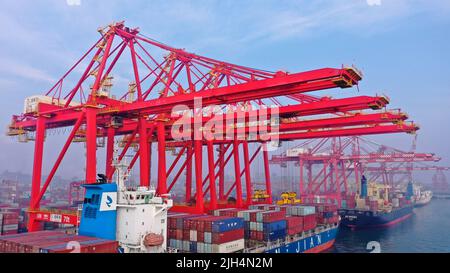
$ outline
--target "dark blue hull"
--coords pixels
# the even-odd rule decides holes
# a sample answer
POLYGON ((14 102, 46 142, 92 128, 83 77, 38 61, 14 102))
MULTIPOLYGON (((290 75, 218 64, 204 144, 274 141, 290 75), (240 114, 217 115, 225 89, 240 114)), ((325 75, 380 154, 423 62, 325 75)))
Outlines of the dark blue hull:
POLYGON ((352 228, 367 228, 386 227, 400 222, 406 219, 412 215, 413 211, 413 206, 406 206, 401 208, 394 210, 388 213, 383 213, 371 211, 367 211, 347 209, 340 209, 339 213, 341 217, 341 225, 352 228))
POLYGON ((267 250, 266 253, 316 253, 324 251, 333 246, 338 230, 338 225, 336 227, 329 229, 309 237, 304 238, 297 241, 286 244, 285 245, 267 250))

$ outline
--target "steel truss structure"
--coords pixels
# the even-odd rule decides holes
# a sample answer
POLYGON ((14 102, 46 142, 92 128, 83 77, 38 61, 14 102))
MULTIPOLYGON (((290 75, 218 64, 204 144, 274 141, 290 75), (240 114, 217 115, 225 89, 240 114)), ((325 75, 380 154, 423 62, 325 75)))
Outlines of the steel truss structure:
MULTIPOLYGON (((367 175, 369 181, 377 181, 393 187, 412 179, 412 171, 438 171, 440 181, 444 171, 449 171, 450 167, 436 166, 426 164, 432 162, 439 162, 441 158, 432 153, 416 153, 414 143, 412 151, 408 152, 377 143, 366 138, 358 136, 340 137, 308 140, 280 155, 273 155, 269 163, 287 168, 289 162, 294 162, 299 168, 299 192, 303 199, 310 200, 319 195, 329 201, 337 200, 340 204, 342 197, 352 191, 349 186, 349 181, 359 181, 363 174, 367 175), (403 175, 396 179, 395 175, 403 175)), ((358 190, 354 187, 353 191, 358 190)))
POLYGON ((119 161, 131 153, 130 169, 138 169, 140 186, 154 186, 160 195, 169 194, 184 172, 186 204, 176 205, 172 210, 200 213, 206 210, 226 206, 244 207, 250 205, 253 185, 251 166, 257 156, 262 156, 264 164, 265 184, 267 192, 271 197, 271 186, 268 148, 268 139, 276 134, 280 141, 316 138, 392 133, 412 133, 419 129, 416 124, 406 121, 407 115, 399 111, 383 110, 390 100, 385 96, 361 96, 339 99, 311 96, 307 92, 336 88, 349 88, 357 85, 363 76, 355 67, 325 68, 297 73, 273 72, 241 66, 205 57, 172 47, 142 35, 138 29, 128 28, 121 21, 99 29, 100 37, 80 59, 65 73, 45 95, 48 100, 39 102, 34 110, 13 116, 8 135, 23 137, 33 135, 34 147, 34 159, 28 229, 32 231, 40 228, 40 202, 67 152, 73 142, 84 142, 86 148, 85 183, 96 183, 98 172, 104 173, 109 181, 113 180, 114 168, 112 164, 115 142, 120 142, 119 161), (51 143, 46 142, 46 131, 57 128, 72 128, 46 180, 42 181, 44 143, 51 148, 51 143), (194 120, 184 132, 184 136, 190 136, 189 140, 180 140, 173 137, 174 126, 187 111, 194 120), (118 71, 129 73, 131 77, 128 87, 113 86, 113 75, 118 71), (201 134, 212 119, 226 122, 209 131, 216 137, 208 140, 201 134), (157 175, 151 174, 151 144, 157 145, 157 175), (105 146, 106 162, 102 169, 98 166, 98 148, 105 146), (230 188, 225 189, 225 170, 230 168, 235 178, 230 188), (252 117, 265 115, 264 123, 252 123, 252 117), (208 115, 204 114, 204 109, 215 108, 220 110, 208 115), (216 138, 231 129, 231 138, 216 138), (185 112, 176 111, 181 104, 185 112), (151 184, 152 177, 156 177, 156 185, 151 184), (230 205, 228 197, 234 197, 234 202, 230 205), (166 154, 169 150, 173 154, 172 158, 166 154), (169 176, 174 174, 174 179, 169 182, 169 176), (375 112, 366 113, 367 108, 375 112), (233 160, 232 167, 227 166, 233 160), (201 106, 196 105, 200 99, 201 106))

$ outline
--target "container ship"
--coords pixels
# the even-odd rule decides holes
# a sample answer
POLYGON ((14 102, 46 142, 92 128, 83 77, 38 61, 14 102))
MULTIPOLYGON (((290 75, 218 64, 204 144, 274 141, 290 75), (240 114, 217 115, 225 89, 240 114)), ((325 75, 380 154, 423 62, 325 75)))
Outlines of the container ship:
POLYGON ((412 193, 412 183, 408 183, 408 188, 406 194, 402 193, 389 193, 390 187, 373 183, 368 184, 364 175, 361 180, 360 189, 360 194, 351 196, 347 199, 344 207, 338 210, 341 217, 341 225, 352 229, 375 228, 381 228, 390 226, 401 222, 410 217, 413 213, 413 205, 411 201, 412 193))
POLYGON ((433 192, 429 190, 422 190, 422 187, 418 185, 414 185, 414 194, 412 198, 412 201, 414 205, 414 207, 421 207, 426 205, 430 203, 433 197, 433 192))
POLYGON ((43 231, 0 236, 0 252, 37 253, 67 253, 71 252, 94 253, 179 253, 313 253, 325 251, 333 246, 338 231, 340 218, 337 211, 337 205, 321 203, 301 204, 294 203, 281 205, 263 204, 250 205, 245 208, 224 208, 211 210, 206 214, 198 214, 169 212, 174 203, 169 195, 157 195, 154 189, 143 187, 131 188, 125 185, 125 180, 126 166, 116 166, 119 174, 116 183, 108 183, 86 184, 84 200, 80 212, 80 222, 76 231, 72 233, 61 231, 43 231))
POLYGON ((315 253, 324 251, 333 246, 339 228, 339 218, 336 205, 324 204, 310 204, 306 205, 253 205, 246 209, 225 208, 211 211, 211 215, 192 216, 188 214, 169 214, 168 221, 168 230, 169 248, 171 252, 212 253, 230 253, 234 252, 251 253, 315 253))

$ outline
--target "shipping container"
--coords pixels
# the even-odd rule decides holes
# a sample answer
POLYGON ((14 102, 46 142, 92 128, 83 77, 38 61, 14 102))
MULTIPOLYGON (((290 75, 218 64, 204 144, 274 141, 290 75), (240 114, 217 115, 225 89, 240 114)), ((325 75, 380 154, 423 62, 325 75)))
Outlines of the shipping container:
POLYGON ((213 244, 211 247, 211 253, 232 253, 236 252, 241 251, 245 248, 245 243, 244 239, 240 239, 240 240, 233 241, 222 244, 213 244))
POLYGON ((236 229, 238 230, 233 230, 224 232, 216 233, 212 233, 212 239, 211 243, 214 244, 221 244, 241 239, 244 239, 244 229, 236 229))
POLYGON ((215 232, 222 232, 239 229, 243 229, 244 227, 244 222, 242 218, 238 218, 237 217, 233 218, 226 218, 212 221, 212 231, 215 232))
POLYGON ((311 215, 316 213, 316 208, 313 206, 292 206, 288 208, 288 214, 292 216, 304 216, 311 215))
POLYGON ((280 221, 265 223, 263 225, 263 230, 265 233, 267 232, 271 233, 269 232, 280 230, 285 230, 287 227, 286 222, 287 224, 286 220, 282 220, 280 221))
POLYGON ((267 231, 268 232, 264 231, 263 241, 275 241, 279 239, 283 239, 285 238, 287 233, 286 234, 286 229, 278 229, 280 230, 269 231, 271 232, 267 231))

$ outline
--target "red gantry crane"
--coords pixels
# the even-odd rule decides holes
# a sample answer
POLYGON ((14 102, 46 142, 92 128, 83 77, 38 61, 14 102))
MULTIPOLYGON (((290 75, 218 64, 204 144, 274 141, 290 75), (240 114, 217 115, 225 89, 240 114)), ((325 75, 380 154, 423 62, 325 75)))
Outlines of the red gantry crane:
POLYGON ((316 196, 321 196, 327 199, 340 201, 343 193, 350 193, 348 180, 353 173, 355 181, 359 181, 363 173, 371 174, 369 181, 376 181, 380 180, 387 185, 394 186, 402 180, 394 180, 394 174, 406 174, 409 178, 412 171, 433 170, 441 172, 450 168, 426 165, 425 162, 439 162, 441 158, 432 153, 407 152, 376 143, 366 138, 355 136, 350 137, 326 138, 306 141, 295 147, 286 151, 281 155, 273 155, 270 162, 286 168, 289 162, 294 162, 299 168, 299 193, 306 200, 311 200, 316 196))
POLYGON ((362 78, 360 73, 355 67, 325 68, 297 73, 271 72, 237 65, 194 54, 151 39, 121 22, 99 29, 100 37, 90 48, 44 95, 26 98, 24 113, 13 116, 8 135, 34 141, 34 157, 28 227, 30 232, 40 228, 39 222, 62 218, 76 225, 76 220, 65 215, 44 215, 40 207, 40 202, 72 143, 83 142, 86 150, 85 183, 96 183, 98 171, 104 173, 109 182, 114 174, 113 157, 115 140, 120 139, 119 161, 133 152, 130 169, 138 162, 139 185, 155 187, 159 195, 164 196, 169 193, 184 171, 185 175, 186 201, 194 200, 191 205, 177 205, 172 210, 198 213, 224 205, 234 191, 235 207, 251 205, 252 185, 251 164, 259 153, 263 155, 266 191, 271 197, 271 187, 268 148, 273 138, 279 141, 336 136, 348 136, 417 131, 417 124, 405 122, 405 114, 381 110, 389 103, 388 98, 363 96, 339 99, 329 97, 319 98, 304 93, 335 88, 347 88, 357 85, 362 78), (45 132, 60 128, 72 128, 46 180, 42 181, 42 173, 44 145, 53 148, 45 132), (153 142, 157 147, 157 166, 156 185, 151 184, 151 149, 153 142), (234 182, 229 189, 225 189, 225 169, 232 158, 233 164, 234 182), (114 85, 114 74, 127 73, 132 75, 128 86, 114 85), (174 129, 183 116, 188 125, 182 132, 183 138, 174 137, 174 129), (100 147, 105 147, 105 165, 100 171, 97 160, 100 147), (372 114, 364 113, 365 108, 379 111, 372 114), (215 138, 205 138, 206 133, 212 134, 215 138), (304 120, 304 116, 315 116, 310 120, 304 120), (212 121, 223 121, 209 126, 212 121), (216 111, 205 114, 209 108, 216 111), (168 156, 166 151, 171 151, 173 156, 168 156), (242 175, 245 181, 244 188, 241 179, 242 175), (167 181, 174 174, 174 180, 167 181))

